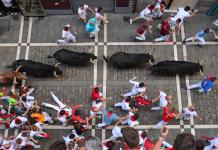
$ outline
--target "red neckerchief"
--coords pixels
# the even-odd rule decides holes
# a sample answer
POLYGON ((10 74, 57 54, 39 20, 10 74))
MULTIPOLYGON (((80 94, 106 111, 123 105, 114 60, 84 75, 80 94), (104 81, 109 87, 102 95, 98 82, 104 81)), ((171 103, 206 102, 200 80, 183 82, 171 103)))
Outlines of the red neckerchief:
POLYGON ((131 116, 130 119, 132 121, 136 121, 135 117, 133 116, 131 116))

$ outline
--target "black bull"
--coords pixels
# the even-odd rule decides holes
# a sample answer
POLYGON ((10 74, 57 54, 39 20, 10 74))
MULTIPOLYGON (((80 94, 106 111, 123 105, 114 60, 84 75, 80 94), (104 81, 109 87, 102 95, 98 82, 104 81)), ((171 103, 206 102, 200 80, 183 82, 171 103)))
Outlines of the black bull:
POLYGON ((151 74, 156 75, 160 75, 169 76, 178 74, 181 75, 193 75, 195 73, 204 71, 203 70, 203 66, 199 63, 190 62, 184 61, 162 61, 160 62, 159 62, 155 65, 152 67, 152 71, 151 74))
POLYGON ((119 52, 114 54, 110 57, 107 57, 103 56, 104 60, 110 64, 116 67, 121 69, 128 68, 133 68, 141 66, 141 65, 154 62, 154 57, 149 53, 131 53, 119 52))
POLYGON ((14 71, 18 66, 22 66, 21 67, 19 70, 19 72, 26 72, 27 75, 37 77, 58 77, 58 75, 62 75, 62 71, 58 68, 57 69, 57 65, 53 66, 46 64, 44 64, 39 62, 35 62, 30 60, 27 60, 22 59, 14 61, 12 65, 7 67, 9 68, 13 68, 14 71))
POLYGON ((80 52, 76 52, 69 50, 66 49, 62 49, 57 51, 52 55, 54 56, 48 56, 48 58, 54 58, 58 61, 64 64, 66 64, 74 66, 83 66, 87 65, 91 63, 95 63, 97 60, 97 58, 94 54, 90 53, 80 52))

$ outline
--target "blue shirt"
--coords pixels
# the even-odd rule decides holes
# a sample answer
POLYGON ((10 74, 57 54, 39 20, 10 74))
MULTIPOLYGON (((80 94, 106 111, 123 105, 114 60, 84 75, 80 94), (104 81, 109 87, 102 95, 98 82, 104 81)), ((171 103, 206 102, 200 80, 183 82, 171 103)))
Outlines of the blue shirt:
POLYGON ((197 33, 197 36, 201 38, 203 38, 205 36, 205 32, 203 31, 201 31, 197 33))
POLYGON ((209 92, 207 91, 213 87, 212 81, 207 79, 205 79, 201 82, 201 86, 204 90, 204 92, 209 92))
POLYGON ((89 19, 86 25, 86 31, 89 32, 94 32, 96 27, 97 21, 97 19, 96 18, 93 18, 89 19), (96 24, 92 25, 90 24, 91 20, 92 21, 96 24))
POLYGON ((103 117, 103 121, 106 125, 110 125, 111 124, 115 121, 119 119, 119 118, 115 113, 111 113, 113 114, 109 117, 108 118, 107 113, 108 111, 104 109, 105 110, 102 110, 103 117))

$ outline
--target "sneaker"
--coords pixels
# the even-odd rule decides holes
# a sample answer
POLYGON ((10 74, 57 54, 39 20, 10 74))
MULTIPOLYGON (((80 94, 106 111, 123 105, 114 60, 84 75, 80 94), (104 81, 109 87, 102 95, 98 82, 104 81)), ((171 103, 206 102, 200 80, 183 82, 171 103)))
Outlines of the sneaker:
POLYGON ((50 125, 51 124, 55 122, 52 120, 49 121, 50 125))
POLYGON ((105 24, 108 24, 109 22, 110 21, 105 21, 105 24))
POLYGON ((120 96, 123 97, 123 94, 121 92, 120 96))
POLYGON ((129 23, 132 24, 132 19, 131 20, 130 18, 129 23))
POLYGON ((203 48, 205 46, 198 44, 198 47, 203 48))
POLYGON ((182 44, 186 44, 186 40, 185 38, 182 42, 182 44))
POLYGON ((38 149, 42 146, 39 145, 34 145, 34 148, 38 149))

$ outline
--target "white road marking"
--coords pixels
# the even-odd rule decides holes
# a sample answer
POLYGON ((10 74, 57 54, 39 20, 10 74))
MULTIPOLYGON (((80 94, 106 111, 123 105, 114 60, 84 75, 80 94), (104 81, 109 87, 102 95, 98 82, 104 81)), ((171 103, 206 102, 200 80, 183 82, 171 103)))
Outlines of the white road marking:
MULTIPOLYGON (((156 43, 150 42, 107 42, 107 45, 112 46, 120 45, 123 46, 162 46, 166 45, 167 46, 172 45, 175 43, 171 42, 160 42, 156 43)), ((30 46, 41 47, 46 47, 50 46, 57 47, 61 47, 55 43, 30 43, 30 46)), ((70 43, 64 47, 77 46, 93 46, 96 44, 93 42, 89 42, 85 43, 70 43)), ((18 43, 0 43, 0 47, 14 47, 18 45, 18 43)), ((205 45, 214 45, 214 46, 218 45, 218 42, 207 41, 205 45)), ((187 42, 186 45, 194 45, 199 44, 196 42, 187 42)), ((105 44, 102 42, 98 42, 99 47, 100 46, 102 46, 105 44)), ((182 45, 182 42, 176 42, 175 44, 178 45, 182 45)), ((27 46, 27 43, 21 43, 21 46, 27 46)))
MULTIPOLYGON (((103 95, 106 99, 107 94, 106 92, 107 88, 106 87, 107 73, 107 64, 104 60, 103 62, 103 95)), ((107 42, 107 24, 104 24, 104 43, 107 42)), ((102 141, 106 140, 105 139, 105 133, 106 135, 105 129, 102 129, 102 141)), ((107 57, 107 45, 104 45, 104 51, 103 55, 107 57)), ((106 108, 106 103, 104 103, 103 107, 106 108)), ((107 18, 107 14, 105 14, 106 19, 107 18)))
MULTIPOLYGON (((28 35, 27 36, 27 43, 30 43, 31 39, 31 35, 32 29, 33 18, 31 16, 29 19, 28 35)), ((29 53, 29 49, 30 47, 28 44, 26 47, 25 59, 28 60, 29 53)))
MULTIPOLYGON (((188 106, 192 106, 192 103, 190 90, 187 90, 187 96, 188 102, 188 106)), ((187 54, 186 45, 183 45, 182 48, 183 49, 183 53, 184 61, 187 61, 187 54)), ((182 40, 185 39, 185 35, 184 26, 182 23, 181 30, 181 34, 182 40)), ((189 77, 190 76, 186 75, 186 86, 189 86, 189 77)), ((194 125, 194 120, 192 116, 190 119, 190 125, 194 125)), ((191 132, 194 136, 195 134, 195 129, 191 129, 191 132)))
MULTIPOLYGON (((95 87, 97 84, 97 61, 94 65, 94 83, 93 83, 95 87)), ((98 56, 98 45, 95 45, 94 52, 95 56, 99 57, 98 56)), ((96 124, 96 120, 94 117, 92 120, 92 126, 96 124)), ((94 136, 95 136, 95 129, 92 129, 91 131, 91 135, 94 136)), ((98 33, 95 37, 95 43, 98 43, 98 33)))
MULTIPOLYGON (((176 75, 176 84, 177 92, 178 104, 179 112, 183 111, 182 110, 182 105, 181 96, 180 81, 179 75, 176 75)), ((177 45, 173 45, 174 53, 174 58, 177 62, 178 58, 177 45)), ((173 42, 176 42, 176 35, 174 31, 172 34, 173 38, 173 42)), ((184 124, 183 120, 180 120, 180 125, 184 125, 184 124)), ((184 129, 181 129, 181 132, 184 132, 184 129)))

